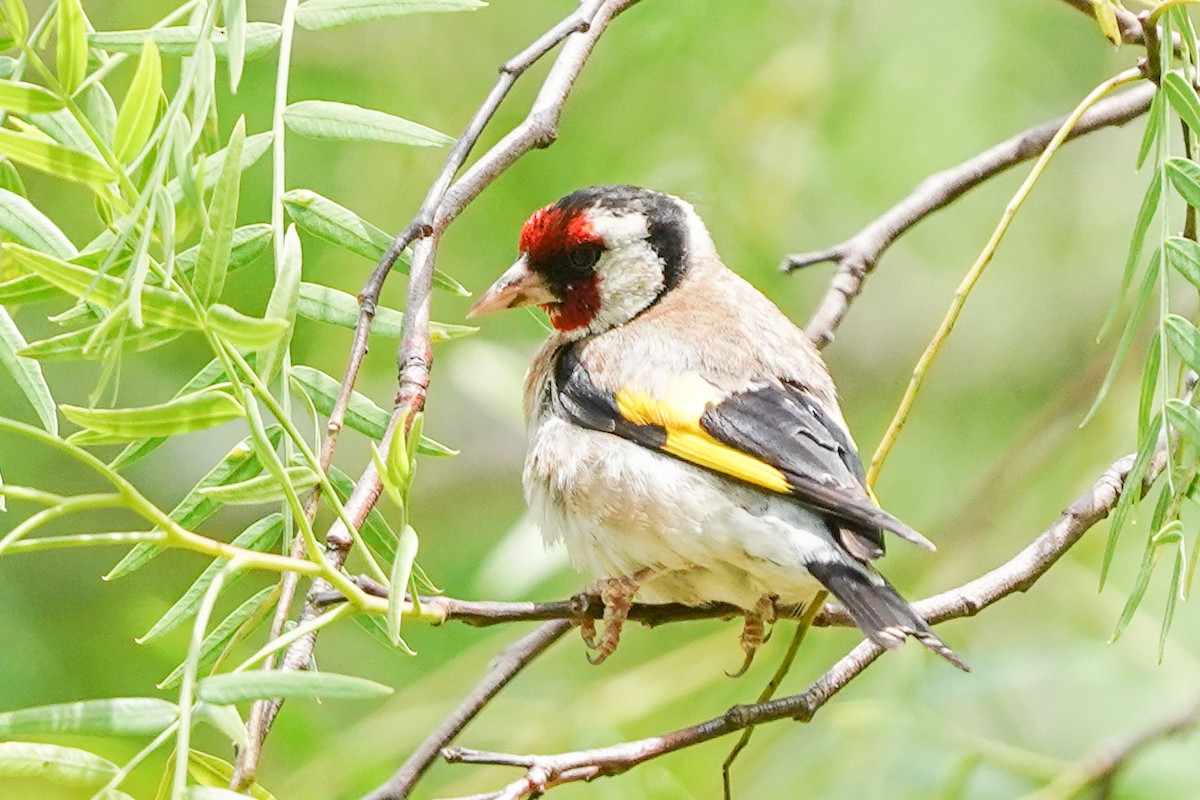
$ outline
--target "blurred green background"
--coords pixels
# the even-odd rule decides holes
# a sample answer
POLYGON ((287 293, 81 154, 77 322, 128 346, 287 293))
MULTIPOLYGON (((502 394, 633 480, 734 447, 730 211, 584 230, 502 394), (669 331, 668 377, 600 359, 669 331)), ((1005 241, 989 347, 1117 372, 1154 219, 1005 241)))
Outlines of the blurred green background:
MULTIPOLYGON (((646 0, 614 22, 582 75, 552 148, 525 156, 474 203, 443 238, 438 265, 478 293, 512 260, 520 224, 533 209, 583 185, 629 181, 681 195, 697 206, 728 263, 803 322, 826 287, 828 265, 784 277, 776 267, 786 253, 827 247, 851 234, 927 177, 1030 125, 1066 112, 1096 83, 1135 62, 1137 49, 1112 50, 1091 20, 1056 0, 859 2, 828 0, 646 0)), ((1133 170, 1141 121, 1072 143, 1055 161, 1016 222, 933 373, 877 488, 884 505, 941 545, 935 555, 896 545, 882 567, 908 597, 926 596, 977 576, 1021 549, 1115 458, 1132 448, 1136 369, 1128 369, 1099 418, 1077 430, 1114 346, 1093 340, 1115 291, 1145 178, 1133 170)), ((737 797, 1008 798, 1024 796, 1105 742, 1127 736, 1189 702, 1200 686, 1200 613, 1183 605, 1160 665, 1155 654, 1163 596, 1159 579, 1123 639, 1106 645, 1140 560, 1144 530, 1127 530, 1107 589, 1096 592, 1105 528, 1100 525, 1032 591, 939 630, 975 671, 961 675, 915 646, 885 657, 805 725, 778 723, 760 729, 734 770, 737 797)), ((520 388, 524 365, 544 330, 533 314, 486 318, 479 335, 437 349, 426 431, 463 451, 459 458, 422 461, 414 501, 422 564, 450 595, 473 598, 561 599, 583 583, 523 520, 520 388)), ((707 718, 758 695, 791 635, 777 635, 745 678, 724 677, 740 663, 737 621, 630 630, 615 658, 594 669, 572 635, 520 677, 459 740, 463 745, 517 752, 555 752, 651 735, 707 718)), ((185 652, 184 630, 145 647, 134 643, 204 566, 198 558, 173 553, 116 584, 99 580, 120 553, 94 550, 0 559, 0 710, 95 697, 149 694, 185 652)), ((322 635, 318 667, 364 675, 397 687, 385 704, 289 702, 266 747, 261 782, 279 798, 353 798, 382 781, 476 681, 497 651, 523 631, 410 625, 405 635, 420 656, 391 654, 352 625, 322 635)), ((494 81, 496 67, 574 7, 569 0, 496 0, 480 12, 412 17, 321 32, 297 31, 290 99, 329 99, 382 109, 457 135, 494 81)), ((827 352, 856 439, 869 456, 901 395, 910 370, 1026 168, 1021 166, 916 228, 890 251, 827 352)), ((319 191, 391 232, 408 223, 445 156, 445 151, 288 139, 287 185, 319 191)), ((718 797, 725 739, 650 763, 618 778, 554 790, 561 798, 718 797)), ((1119 776, 1113 798, 1200 798, 1200 736, 1156 745, 1119 776)), ((241 434, 182 437, 132 472, 151 497, 169 507, 241 434)), ((120 396, 129 405, 166 399, 206 358, 182 346, 127 359, 120 396)), ((6 480, 80 492, 93 483, 72 466, 3 436, 0 463, 6 480)), ((269 128, 275 53, 249 65, 238 97, 220 96, 222 141, 241 112, 251 133, 269 128)), ((67 185, 28 175, 30 197, 80 245, 98 231, 90 199, 67 185)), ((371 264, 306 237, 304 277, 357 293, 371 264)), ((516 777, 512 770, 438 765, 419 789, 424 798, 483 792, 516 777)), ((821 631, 807 641, 783 691, 799 691, 858 640, 851 631, 821 631)), ((350 334, 300 322, 293 358, 340 376, 350 334)), ((147 27, 173 6, 163 0, 84 3, 97 30, 147 27)), ((394 341, 376 340, 359 388, 387 407, 395 388, 394 341)), ((233 277, 228 297, 245 312, 262 309, 272 276, 266 259, 233 277)), ((83 402, 97 374, 93 366, 52 364, 46 371, 60 402, 83 402)), ((265 221, 269 214, 269 168, 266 158, 245 176, 241 222, 265 221)), ((524 115, 546 64, 520 82, 483 141, 489 145, 524 115)), ((368 454, 365 439, 349 432, 337 461, 356 475, 368 454)), ((433 317, 460 323, 470 300, 438 294, 433 317)), ((29 339, 49 333, 44 307, 16 314, 29 339)), ((38 784, 0 783, 1 797, 60 797, 38 784)), ((16 389, 0 384, 2 414, 32 417, 16 389)), ((251 518, 220 514, 204 530, 231 535, 251 518)), ((128 757, 141 743, 85 742, 112 758, 128 757)), ((136 774, 131 791, 151 797, 158 780, 153 766, 136 774)), ((278 21, 281 2, 251 2, 250 19, 278 21)), ((384 294, 389 305, 403 305, 403 277, 395 276, 384 294)), ((204 733, 198 744, 228 758, 222 743, 204 733)), ((133 73, 129 63, 113 79, 121 87, 133 73)), ((0 515, 0 535, 16 522, 0 515)))

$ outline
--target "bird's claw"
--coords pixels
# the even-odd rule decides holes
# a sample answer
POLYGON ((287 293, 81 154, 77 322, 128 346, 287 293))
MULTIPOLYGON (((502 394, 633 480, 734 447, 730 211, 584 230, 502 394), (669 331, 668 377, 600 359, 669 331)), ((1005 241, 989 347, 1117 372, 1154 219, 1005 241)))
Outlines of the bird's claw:
POLYGON ((633 598, 639 587, 638 575, 630 577, 604 580, 600 582, 599 593, 604 606, 603 619, 603 630, 598 642, 596 638, 596 628, 594 622, 589 618, 579 624, 585 645, 595 653, 587 657, 590 664, 597 665, 603 663, 617 648, 623 626, 628 617, 633 598))
POLYGON ((734 673, 725 672, 729 676, 734 678, 742 676, 749 668, 759 647, 770 638, 769 624, 773 624, 776 618, 776 602, 777 598, 773 595, 763 595, 756 604, 754 609, 746 613, 744 625, 741 635, 741 646, 745 653, 745 658, 741 667, 734 673))

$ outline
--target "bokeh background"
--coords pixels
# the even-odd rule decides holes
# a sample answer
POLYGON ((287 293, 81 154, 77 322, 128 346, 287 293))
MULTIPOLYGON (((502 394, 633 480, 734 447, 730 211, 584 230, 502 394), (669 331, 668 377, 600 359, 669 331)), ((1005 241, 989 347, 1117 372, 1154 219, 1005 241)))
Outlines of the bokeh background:
MULTIPOLYGON (((1056 0, 859 2, 828 0, 646 0, 612 25, 577 85, 553 147, 524 157, 475 202, 443 239, 438 264, 478 293, 511 261, 520 224, 531 210, 585 184, 630 181, 678 194, 697 205, 727 261, 800 322, 811 312, 831 273, 825 265, 786 277, 776 267, 786 253, 827 247, 851 234, 930 174, 1071 107, 1096 83, 1135 62, 1136 48, 1113 51, 1088 18, 1056 0)), ((935 555, 896 545, 882 567, 910 598, 945 590, 997 565, 1033 538, 1116 457, 1132 448, 1137 366, 1126 371, 1101 415, 1078 430, 1115 343, 1094 338, 1116 289, 1145 176, 1133 171, 1141 121, 1079 140, 1060 154, 1018 218, 932 375, 877 488, 885 505, 939 542, 935 555)), ((1156 644, 1164 595, 1158 579, 1124 637, 1107 644, 1139 563, 1145 530, 1126 531, 1108 587, 1096 591, 1105 527, 1100 525, 1030 592, 939 630, 975 669, 961 675, 915 646, 885 657, 805 725, 778 723, 760 729, 734 771, 739 797, 914 798, 1014 798, 1031 793, 1102 744, 1128 736, 1191 701, 1200 683, 1200 612, 1183 604, 1159 665, 1156 644)), ((455 460, 423 460, 413 502, 423 565, 450 595, 472 598, 561 599, 583 583, 523 520, 520 385, 525 365, 544 328, 524 312, 484 320, 479 335, 438 349, 425 430, 463 451, 455 460)), ((463 745, 517 752, 555 752, 646 736, 705 719, 758 695, 791 634, 776 635, 745 678, 725 677, 741 661, 736 620, 630 630, 613 660, 594 669, 572 635, 520 677, 460 739, 463 745)), ((197 558, 172 554, 111 585, 99 579, 120 553, 96 550, 0 559, 0 709, 105 696, 146 695, 184 654, 186 631, 142 647, 134 642, 204 566, 197 558)), ((389 652, 352 625, 326 633, 319 642, 318 667, 371 677, 397 687, 383 704, 290 701, 268 743, 261 780, 279 798, 353 798, 382 781, 473 684, 499 649, 523 631, 413 626, 405 632, 418 657, 389 652)), ((331 99, 386 110, 457 135, 494 80, 495 68, 572 8, 570 0, 498 0, 475 13, 416 16, 322 32, 297 31, 290 97, 331 99)), ((872 452, 937 321, 1027 168, 1021 166, 917 227, 889 252, 826 354, 842 392, 847 417, 864 452, 872 452)), ((392 232, 408 222, 446 154, 440 150, 306 141, 288 139, 287 187, 315 189, 392 232)), ((619 778, 554 790, 561 798, 717 797, 727 739, 653 762, 619 778)), ((1121 774, 1112 797, 1200 798, 1200 736, 1158 744, 1121 774)), ((151 496, 170 506, 241 434, 184 437, 133 471, 151 496)), ((179 347, 126 359, 120 398, 129 405, 168 398, 205 358, 179 347)), ((8 437, 0 439, 0 465, 7 480, 79 491, 92 484, 72 466, 8 437)), ((249 65, 238 97, 220 96, 222 140, 242 112, 252 133, 269 128, 275 53, 249 65)), ((66 185, 33 176, 29 194, 80 245, 98 229, 90 200, 66 185)), ((371 264, 306 237, 304 277, 356 293, 371 264)), ((438 765, 419 790, 426 797, 483 792, 516 776, 510 770, 438 765)), ((821 631, 807 641, 783 691, 799 691, 857 640, 851 631, 821 631)), ((300 322, 294 358, 340 376, 350 334, 300 322)), ((145 28, 173 7, 163 0, 85 3, 97 29, 145 28)), ((377 339, 358 387, 386 407, 395 389, 394 342, 377 339)), ((262 309, 271 281, 266 259, 233 277, 228 295, 245 312, 262 309)), ((90 365, 52 365, 46 370, 60 401, 82 402, 97 374, 90 365)), ((268 219, 269 169, 266 159, 245 175, 242 223, 268 219)), ((483 142, 488 145, 523 116, 546 65, 539 65, 515 90, 483 142)), ((346 434, 338 463, 357 474, 369 452, 362 437, 346 434)), ((459 323, 471 301, 439 294, 434 318, 459 323)), ((40 784, 0 783, 2 797, 60 797, 40 784)), ((16 314, 30 338, 49 332, 42 307, 16 314)), ((0 384, 2 414, 32 417, 16 390, 0 384)), ((131 782, 137 796, 153 796, 160 758, 131 782)), ((281 2, 251 2, 250 19, 278 21, 281 2)), ((141 744, 81 742, 119 760, 141 744)), ((249 517, 216 516, 205 530, 235 533, 249 517)), ((384 298, 400 307, 405 286, 397 275, 384 298)), ((199 744, 227 757, 221 742, 204 735, 199 744)), ((0 535, 16 523, 0 515, 0 535)))

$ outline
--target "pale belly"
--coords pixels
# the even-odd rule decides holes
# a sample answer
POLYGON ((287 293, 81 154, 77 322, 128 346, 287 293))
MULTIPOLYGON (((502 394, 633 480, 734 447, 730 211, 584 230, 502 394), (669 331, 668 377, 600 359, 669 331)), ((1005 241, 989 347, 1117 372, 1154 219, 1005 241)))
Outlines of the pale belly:
POLYGON ((628 577, 647 570, 637 597, 645 602, 676 602, 695 605, 724 601, 750 610, 763 595, 777 595, 781 604, 805 604, 820 587, 804 566, 812 560, 836 557, 830 533, 822 519, 789 498, 741 484, 609 434, 582 429, 550 415, 531 431, 524 478, 527 502, 548 543, 562 540, 575 567, 598 579, 628 577))

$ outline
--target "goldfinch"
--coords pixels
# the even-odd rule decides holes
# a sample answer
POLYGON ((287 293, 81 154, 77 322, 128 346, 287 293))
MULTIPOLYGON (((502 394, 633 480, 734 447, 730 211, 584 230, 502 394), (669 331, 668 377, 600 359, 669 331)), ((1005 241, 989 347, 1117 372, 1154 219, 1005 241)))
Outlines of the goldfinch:
POLYGON ((876 505, 864 482, 864 470, 841 413, 830 374, 813 344, 772 302, 722 263, 707 229, 690 204, 674 196, 623 184, 581 189, 533 213, 521 231, 518 260, 484 294, 469 315, 524 306, 542 306, 555 330, 534 358, 524 388, 528 446, 523 478, 527 501, 548 542, 564 541, 573 564, 596 578, 605 606, 603 639, 583 627, 596 664, 614 652, 631 600, 699 606, 720 602, 745 610, 742 642, 748 665, 776 606, 806 606, 823 587, 838 600, 870 640, 894 650, 910 635, 963 670, 964 664, 870 563, 884 552, 884 530, 933 549, 926 538, 876 505))

